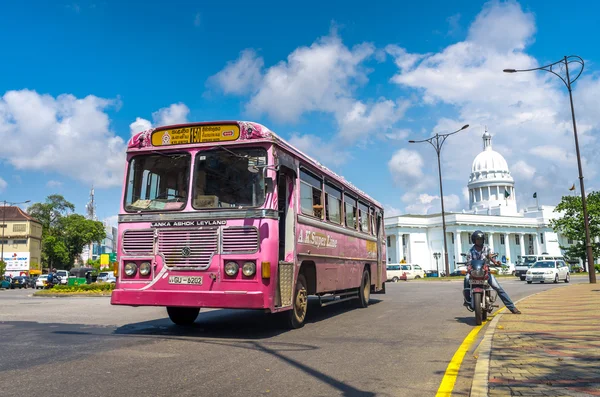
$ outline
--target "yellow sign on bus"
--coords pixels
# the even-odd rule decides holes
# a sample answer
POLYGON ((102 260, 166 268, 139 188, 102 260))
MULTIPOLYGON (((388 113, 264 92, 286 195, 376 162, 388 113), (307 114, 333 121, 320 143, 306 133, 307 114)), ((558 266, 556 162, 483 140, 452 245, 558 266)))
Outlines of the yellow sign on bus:
POLYGON ((232 141, 237 140, 240 135, 240 129, 238 125, 232 124, 230 125, 207 125, 187 127, 170 129, 153 132, 151 139, 153 146, 164 146, 199 143, 213 142, 232 141))

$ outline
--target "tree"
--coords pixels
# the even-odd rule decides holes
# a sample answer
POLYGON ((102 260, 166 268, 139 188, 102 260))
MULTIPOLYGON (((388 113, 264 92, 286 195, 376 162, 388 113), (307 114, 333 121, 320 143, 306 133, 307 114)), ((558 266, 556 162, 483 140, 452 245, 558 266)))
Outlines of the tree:
POLYGON ((44 233, 57 226, 61 218, 67 215, 69 210, 72 212, 75 210, 75 206, 66 200, 62 195, 55 194, 47 197, 45 203, 33 203, 28 209, 28 213, 42 223, 43 231, 44 233))
MULTIPOLYGON (((581 196, 563 196, 561 201, 555 209, 555 212, 563 212, 562 218, 550 220, 550 226, 555 230, 574 242, 570 247, 559 247, 564 250, 567 257, 572 259, 579 258, 583 260, 584 268, 587 269, 587 260, 585 241, 585 235, 583 211, 581 196)), ((596 237, 600 237, 600 192, 591 192, 586 198, 589 221, 590 239, 592 246, 594 257, 597 258, 600 254, 600 247, 594 243, 596 237)))
POLYGON ((84 246, 94 242, 99 242, 107 236, 102 222, 90 220, 79 214, 71 214, 71 215, 61 218, 59 223, 64 242, 69 256, 69 264, 72 265, 77 257, 82 253, 84 246))
POLYGON ((0 260, 0 281, 4 276, 6 269, 6 262, 5 262, 2 260, 0 260))
POLYGON ((48 268, 62 268, 69 263, 69 256, 67 248, 61 236, 57 236, 46 233, 42 240, 42 256, 48 268))

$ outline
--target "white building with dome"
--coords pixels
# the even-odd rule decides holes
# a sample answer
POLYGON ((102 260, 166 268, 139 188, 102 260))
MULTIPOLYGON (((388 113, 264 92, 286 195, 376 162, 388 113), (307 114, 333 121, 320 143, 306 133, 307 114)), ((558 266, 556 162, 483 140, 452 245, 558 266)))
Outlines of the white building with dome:
MULTIPOLYGON (((476 156, 473 162, 467 186, 469 193, 469 208, 458 212, 445 212, 446 236, 450 271, 454 270, 458 264, 465 262, 465 256, 471 246, 470 237, 475 230, 482 230, 486 235, 486 242, 498 255, 498 260, 510 265, 518 261, 522 256, 545 253, 555 256, 563 255, 560 246, 568 246, 571 242, 550 228, 550 220, 559 216, 554 211, 555 206, 539 206, 518 211, 513 179, 506 161, 502 155, 492 149, 492 137, 487 130, 483 135, 483 151, 476 156)), ((388 263, 398 263, 402 261, 421 265, 426 270, 444 270, 444 249, 441 213, 422 215, 403 215, 384 218, 387 238, 388 263), (436 261, 433 253, 441 253, 440 258, 436 261)))

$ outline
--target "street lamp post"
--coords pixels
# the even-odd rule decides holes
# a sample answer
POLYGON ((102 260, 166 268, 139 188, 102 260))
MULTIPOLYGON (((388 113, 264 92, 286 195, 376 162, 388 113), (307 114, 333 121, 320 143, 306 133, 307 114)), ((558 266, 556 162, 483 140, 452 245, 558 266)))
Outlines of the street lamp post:
POLYGON ((587 208, 583 174, 578 139, 575 115, 572 94, 572 85, 579 77, 582 73, 584 68, 584 62, 582 58, 575 55, 570 56, 564 56, 564 58, 551 64, 543 66, 537 68, 520 70, 514 69, 504 69, 503 71, 507 73, 511 73, 533 71, 541 70, 549 72, 559 77, 567 88, 569 93, 573 127, 576 152, 577 159, 583 210, 586 245, 586 251, 588 263, 589 283, 596 283, 595 269, 594 265, 593 252, 590 238, 589 219, 587 208), (569 63, 576 63, 581 65, 579 72, 573 79, 569 73, 569 63), (556 66, 560 69, 564 67, 566 75, 566 79, 555 71, 556 66))
MULTIPOLYGON (((28 203, 31 201, 29 200, 22 202, 6 202, 8 201, 4 200, 1 202, 3 203, 2 220, 2 235, 0 257, 0 261, 4 261, 4 243, 5 239, 6 219, 6 205, 8 204, 12 206, 12 205, 28 203)), ((0 275, 0 277, 2 276, 4 275, 0 275)))
POLYGON ((439 266, 438 260, 441 256, 441 253, 437 252, 434 252, 433 255, 436 261, 436 269, 438 276, 439 277, 440 277, 439 266))
POLYGON ((409 140, 409 143, 418 143, 427 142, 431 144, 434 148, 436 150, 438 163, 438 172, 439 178, 442 219, 444 250, 445 268, 446 276, 450 275, 448 256, 446 232, 445 215, 444 205, 443 190, 441 172, 440 152, 445 141, 449 136, 457 133, 469 127, 469 125, 467 124, 461 128, 453 132, 446 134, 437 134, 427 139, 417 141, 413 140, 409 140))

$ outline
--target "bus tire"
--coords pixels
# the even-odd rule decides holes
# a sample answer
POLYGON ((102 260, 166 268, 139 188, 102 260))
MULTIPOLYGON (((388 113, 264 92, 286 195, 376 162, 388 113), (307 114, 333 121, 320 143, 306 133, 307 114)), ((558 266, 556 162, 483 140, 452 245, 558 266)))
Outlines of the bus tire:
POLYGON ((308 305, 308 290, 305 275, 300 273, 297 280, 294 293, 294 298, 292 304, 292 310, 287 311, 287 323, 289 328, 294 329, 302 328, 305 323, 308 305))
POLYGON ((167 307, 167 312, 171 321, 177 325, 182 326, 187 326, 192 325, 195 321, 200 311, 200 308, 186 307, 167 307))
POLYGON ((361 285, 358 291, 358 306, 362 308, 367 308, 369 304, 371 287, 370 282, 370 274, 366 267, 363 271, 363 273, 361 281, 361 285))

